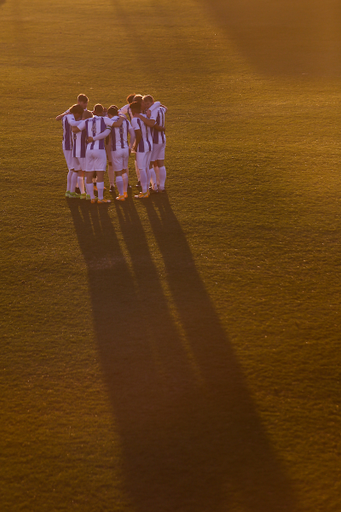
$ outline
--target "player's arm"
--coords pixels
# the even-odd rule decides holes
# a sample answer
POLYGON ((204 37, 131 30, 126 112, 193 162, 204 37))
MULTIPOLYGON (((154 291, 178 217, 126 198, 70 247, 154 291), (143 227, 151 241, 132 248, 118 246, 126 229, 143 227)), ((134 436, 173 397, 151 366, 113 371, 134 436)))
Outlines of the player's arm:
POLYGON ((156 120, 154 119, 149 119, 144 116, 140 114, 137 114, 137 117, 144 122, 145 125, 149 127, 154 127, 156 120))
POLYGON ((161 132, 165 132, 166 130, 166 128, 157 124, 156 124, 152 127, 156 130, 161 132))
POLYGON ((136 151, 139 144, 141 140, 142 136, 141 130, 135 130, 135 140, 132 148, 135 152, 136 151))
POLYGON ((128 111, 130 104, 126 104, 125 106, 121 107, 118 111, 119 114, 124 115, 124 116, 128 114, 128 111))
POLYGON ((72 129, 73 133, 77 133, 85 129, 86 125, 85 121, 72 121, 74 122, 70 123, 72 125, 72 129), (77 124, 77 125, 75 124, 76 122, 77 124))
POLYGON ((69 115, 71 116, 68 116, 68 122, 70 125, 70 126, 74 127, 78 127, 82 121, 80 120, 76 121, 73 117, 73 116, 69 115))
POLYGON ((128 129, 130 137, 129 148, 131 150, 133 148, 136 137, 134 129, 132 128, 130 124, 128 129))
POLYGON ((117 121, 113 122, 111 126, 117 128, 121 127, 125 118, 125 116, 119 116, 119 119, 117 121))
POLYGON ((70 110, 69 108, 68 110, 63 113, 59 115, 55 118, 57 122, 58 121, 61 120, 65 115, 69 114, 70 110))
POLYGON ((93 137, 88 137, 87 139, 87 143, 89 143, 100 140, 105 139, 111 132, 111 127, 107 127, 106 129, 93 137))
POLYGON ((109 166, 112 166, 111 148, 111 133, 105 140, 105 148, 107 156, 107 161, 108 159, 109 166))

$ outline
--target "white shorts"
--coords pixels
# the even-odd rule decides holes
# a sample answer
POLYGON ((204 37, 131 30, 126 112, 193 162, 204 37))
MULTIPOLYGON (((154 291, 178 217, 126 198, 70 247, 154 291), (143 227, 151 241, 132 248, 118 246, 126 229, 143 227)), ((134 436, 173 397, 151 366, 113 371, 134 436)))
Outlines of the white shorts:
POLYGON ((68 170, 74 169, 74 160, 72 154, 72 150, 67 150, 63 149, 64 156, 67 164, 68 170))
POLYGON ((121 171, 128 168, 129 152, 129 148, 124 149, 120 148, 115 151, 111 151, 112 166, 114 171, 117 172, 121 171))
POLYGON ((151 151, 147 151, 149 152, 137 152, 136 155, 136 159, 137 165, 139 169, 148 169, 151 159, 151 151))
POLYGON ((158 160, 164 160, 165 158, 165 153, 166 143, 156 144, 154 143, 152 152, 151 161, 154 162, 158 160))
POLYGON ((86 152, 86 172, 105 171, 106 169, 107 162, 106 151, 103 149, 99 149, 89 150, 89 148, 86 152))
POLYGON ((86 158, 74 157, 73 156, 74 169, 75 171, 79 171, 80 170, 85 171, 86 169, 86 158))

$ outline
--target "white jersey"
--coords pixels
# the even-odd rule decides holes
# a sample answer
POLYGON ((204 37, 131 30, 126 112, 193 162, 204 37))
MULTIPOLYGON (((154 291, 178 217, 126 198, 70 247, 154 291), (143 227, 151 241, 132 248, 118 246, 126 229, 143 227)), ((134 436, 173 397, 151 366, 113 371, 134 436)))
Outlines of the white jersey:
MULTIPOLYGON (((152 112, 150 119, 156 120, 156 124, 162 127, 165 127, 165 120, 166 108, 160 106, 160 107, 152 112)), ((157 129, 152 129, 152 133, 153 143, 156 144, 162 144, 166 142, 166 139, 165 132, 156 130, 157 129)))
MULTIPOLYGON (((111 120, 100 116, 95 116, 80 122, 78 129, 85 132, 85 138, 91 137, 93 138, 106 130, 107 126, 111 126, 111 124, 106 122, 111 120)), ((87 145, 87 151, 96 149, 100 149, 105 151, 105 147, 104 138, 103 139, 97 140, 87 145)))
MULTIPOLYGON (((79 158, 85 158, 86 146, 86 135, 84 130, 80 132, 76 133, 71 132, 72 134, 72 156, 79 158)), ((75 120, 73 115, 69 114, 64 117, 67 117, 68 122, 71 127, 78 127, 82 121, 81 120, 77 121, 75 120)))
POLYGON ((72 138, 73 140, 72 134, 72 130, 71 126, 69 122, 71 120, 75 121, 74 116, 71 114, 67 114, 69 115, 65 115, 62 119, 63 133, 63 140, 62 144, 63 150, 72 150, 72 138))
MULTIPOLYGON (((147 152, 152 150, 153 145, 151 133, 150 128, 146 126, 144 122, 138 118, 134 117, 131 124, 134 131, 139 130, 141 130, 141 139, 139 143, 137 148, 137 152, 147 152)), ((145 117, 147 117, 143 114, 140 114, 145 117)))
MULTIPOLYGON (((111 136, 111 151, 115 151, 118 149, 129 149, 128 138, 128 133, 130 133, 131 143, 132 145, 132 139, 135 140, 135 134, 129 121, 124 117, 121 127, 112 127, 111 136)), ((111 121, 115 122, 119 120, 119 116, 116 116, 111 119, 111 121)))

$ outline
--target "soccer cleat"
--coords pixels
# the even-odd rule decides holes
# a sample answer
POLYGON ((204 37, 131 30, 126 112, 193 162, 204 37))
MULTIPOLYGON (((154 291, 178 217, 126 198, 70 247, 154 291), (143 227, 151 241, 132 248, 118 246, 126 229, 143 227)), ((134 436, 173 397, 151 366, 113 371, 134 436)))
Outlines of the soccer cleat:
POLYGON ((124 197, 127 198, 128 198, 128 193, 126 192, 124 192, 124 197))
POLYGON ((87 199, 87 194, 86 193, 82 193, 81 195, 80 193, 80 199, 87 199))
POLYGON ((118 200, 116 201, 125 201, 125 196, 124 195, 120 195, 114 199, 118 200))
POLYGON ((98 204, 107 203, 111 203, 111 200, 107 199, 98 199, 97 202, 98 204))
POLYGON ((96 197, 92 199, 91 200, 91 204, 93 204, 97 202, 97 197, 96 197))
POLYGON ((71 191, 66 191, 65 193, 65 197, 67 197, 68 199, 70 192, 71 191))
POLYGON ((78 194, 75 192, 70 192, 68 197, 71 198, 80 198, 80 194, 78 194))
POLYGON ((111 184, 109 192, 111 193, 115 193, 115 187, 116 186, 112 185, 111 184))
POLYGON ((136 200, 137 199, 141 199, 148 198, 149 196, 149 192, 144 193, 142 192, 139 193, 141 194, 135 195, 136 200))
POLYGON ((86 194, 86 200, 91 200, 91 196, 88 194, 86 194))

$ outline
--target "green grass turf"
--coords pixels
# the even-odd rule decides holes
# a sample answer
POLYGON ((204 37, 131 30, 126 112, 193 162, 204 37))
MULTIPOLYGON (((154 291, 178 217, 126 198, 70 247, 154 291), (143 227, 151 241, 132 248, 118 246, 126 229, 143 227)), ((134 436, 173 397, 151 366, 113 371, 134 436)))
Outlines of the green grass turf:
POLYGON ((0 2, 0 84, 2 108, 1 165, 2 186, 1 215, 1 378, 0 511, 221 512, 335 512, 341 510, 340 427, 340 277, 340 229, 339 118, 340 88, 338 12, 334 3, 276 2, 276 10, 269 3, 201 1, 107 0, 96 1, 9 0, 0 2), (132 200, 103 207, 64 200, 66 173, 61 148, 61 126, 53 120, 84 91, 92 103, 123 104, 131 91, 152 94, 167 105, 167 196, 154 196, 142 204, 132 200))

